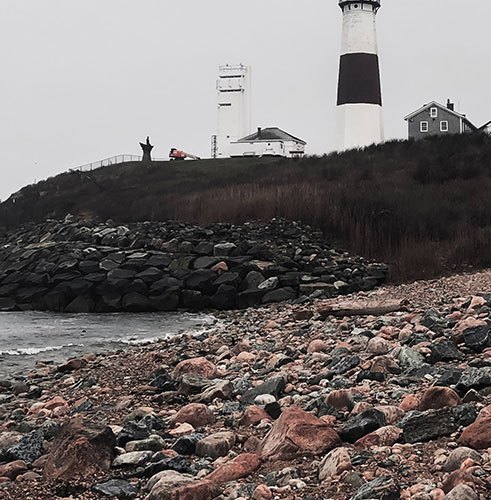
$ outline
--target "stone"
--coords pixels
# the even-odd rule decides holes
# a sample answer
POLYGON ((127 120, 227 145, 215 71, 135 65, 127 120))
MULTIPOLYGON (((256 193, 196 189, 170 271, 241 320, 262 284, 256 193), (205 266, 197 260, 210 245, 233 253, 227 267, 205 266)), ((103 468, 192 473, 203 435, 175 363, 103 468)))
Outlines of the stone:
POLYGON ((464 430, 458 441, 461 445, 480 450, 481 449, 486 449, 491 447, 491 417, 484 417, 479 419, 464 429, 464 430))
POLYGON ((195 433, 187 435, 178 438, 172 447, 174 451, 181 455, 194 455, 196 452, 197 443, 203 438, 202 434, 195 433))
POLYGON ((15 480, 18 476, 27 472, 28 468, 27 463, 21 460, 17 460, 0 466, 0 477, 7 477, 11 480, 15 480))
POLYGON ((215 399, 226 400, 230 399, 232 397, 234 390, 233 384, 227 380, 216 380, 204 390, 201 394, 196 397, 196 401, 202 403, 209 403, 215 400, 215 399))
POLYGON ((261 464, 261 459, 258 454, 248 453, 243 453, 228 462, 221 465, 207 476, 206 479, 212 483, 217 484, 221 484, 245 478, 252 474, 257 470, 258 470, 261 464))
POLYGON ((248 390, 241 396, 241 403, 246 405, 249 404, 253 404, 257 396, 267 394, 274 396, 275 398, 279 398, 283 391, 286 385, 286 378, 282 375, 269 378, 258 386, 248 390))
POLYGON ((142 451, 152 451, 156 452, 164 449, 165 445, 165 441, 158 435, 150 435, 149 437, 143 440, 135 441, 131 441, 127 443, 125 448, 127 452, 142 451))
POLYGON ((434 364, 438 362, 445 361, 461 360, 465 357, 463 354, 452 341, 444 340, 431 345, 430 348, 431 352, 429 360, 430 364, 434 364))
POLYGON ((135 497, 138 493, 138 489, 126 480, 120 479, 112 479, 107 481, 95 484, 93 488, 93 491, 98 494, 109 497, 115 497, 119 499, 130 499, 135 497))
POLYGON ((478 353, 483 352, 483 350, 491 346, 491 326, 487 325, 479 326, 467 329, 463 333, 464 341, 466 346, 473 351, 478 353))
POLYGON ((84 423, 80 417, 76 417, 64 424, 54 441, 43 471, 43 476, 49 480, 68 480, 83 478, 109 470, 113 459, 116 442, 115 436, 110 428, 84 423))
POLYGON ((5 460, 9 460, 13 461, 20 460, 29 464, 35 461, 42 455, 44 436, 42 429, 38 429, 32 431, 24 436, 22 438, 19 442, 2 452, 2 458, 5 460))
POLYGON ((265 304, 282 302, 290 300, 293 300, 297 298, 297 293, 293 288, 289 287, 283 287, 269 292, 265 294, 262 301, 265 304))
POLYGON ((465 370, 462 374, 457 384, 456 389, 459 393, 463 394, 470 389, 474 389, 479 390, 487 387, 491 387, 491 367, 486 367, 480 368, 472 367, 465 370))
POLYGON ((0 312, 11 312, 16 310, 16 302, 12 298, 4 297, 0 297, 0 312))
POLYGON ((399 489, 394 479, 388 476, 381 476, 367 483, 360 487, 355 495, 350 500, 400 500, 399 489))
POLYGON ((66 362, 61 364, 57 367, 57 371, 63 373, 65 373, 75 371, 80 369, 86 366, 87 365, 87 361, 83 359, 79 358, 72 358, 66 362))
POLYGON ((427 390, 421 397, 418 410, 423 411, 434 409, 436 410, 441 408, 458 406, 462 403, 461 399, 455 391, 447 387, 438 387, 434 386, 427 390))
POLYGON ((245 411, 241 419, 240 424, 244 426, 254 426, 260 423, 261 421, 266 420, 270 421, 271 419, 270 415, 262 408, 257 406, 248 406, 245 411))
POLYGON ((469 486, 465 484, 459 484, 453 489, 445 496, 445 500, 479 500, 479 495, 469 486))
POLYGON ((173 379, 179 379, 183 375, 188 373, 201 376, 209 379, 213 378, 216 374, 216 369, 215 365, 202 356, 198 358, 188 359, 178 363, 173 372, 173 379))
POLYGON ((399 441, 402 435, 402 429, 392 425, 388 425, 390 426, 385 426, 378 429, 373 432, 368 434, 361 438, 356 441, 355 445, 361 447, 370 448, 374 446, 392 446, 399 441))
POLYGON ((126 467, 137 467, 146 464, 152 457, 154 453, 151 451, 134 451, 132 452, 125 453, 115 458, 112 464, 113 468, 126 467))
POLYGON ((347 448, 337 448, 328 453, 321 462, 319 466, 319 480, 322 481, 331 480, 332 478, 340 476, 344 472, 350 470, 352 466, 349 452, 347 448))
POLYGON ((461 425, 469 425, 477 419, 477 412, 473 406, 469 404, 465 404, 457 407, 449 407, 438 410, 430 410, 423 412, 410 412, 399 424, 403 431, 403 438, 408 443, 414 443, 427 441, 450 435, 458 430, 461 425))
POLYGON ((210 302, 213 308, 220 310, 225 310, 234 309, 236 306, 237 290, 234 286, 226 285, 221 284, 218 288, 214 295, 211 297, 210 302))
POLYGON ((131 292, 124 295, 121 302, 123 310, 127 312, 132 312, 136 313, 141 312, 147 312, 153 309, 149 298, 141 293, 135 292, 131 292))
POLYGON ((385 426, 387 422, 385 414, 382 412, 373 408, 370 408, 355 416, 350 418, 340 429, 339 434, 342 440, 346 442, 353 443, 370 433, 381 427, 385 426))
POLYGON ((382 337, 376 336, 369 340, 366 350, 371 354, 382 355, 386 354, 390 351, 391 347, 391 343, 382 337))
POLYGON ((400 366, 406 371, 414 370, 420 368, 426 364, 423 356, 418 352, 410 347, 404 346, 401 350, 398 358, 400 366))
POLYGON ((456 470, 460 469, 461 465, 468 459, 472 459, 475 463, 481 463, 482 459, 481 455, 474 450, 470 448, 466 447, 460 447, 451 451, 444 464, 443 469, 447 472, 452 472, 456 470))
POLYGON ((359 365, 360 361, 359 356, 355 355, 346 355, 344 356, 340 356, 335 358, 328 366, 330 376, 341 375, 355 368, 359 365))
POLYGON ((212 410, 209 409, 206 405, 198 403, 192 403, 181 408, 178 412, 172 419, 172 424, 174 425, 180 423, 187 423, 191 425, 195 428, 203 427, 215 423, 216 418, 212 410))
POLYGON ((193 476, 170 470, 165 470, 152 477, 147 484, 147 488, 150 492, 146 500, 178 500, 173 495, 177 489, 190 483, 193 481, 193 476))
POLYGON ((316 340, 313 340, 309 343, 307 351, 312 354, 313 353, 320 352, 324 352, 328 351, 329 347, 327 343, 323 340, 319 339, 314 339, 316 340))
POLYGON ((227 243, 223 243, 217 244, 213 247, 213 256, 218 257, 226 257, 231 255, 232 253, 237 247, 234 243, 228 242, 227 243))
POLYGON ((269 460, 289 460, 305 454, 310 455, 317 455, 328 452, 341 444, 339 436, 327 423, 310 413, 308 413, 297 407, 289 407, 283 411, 282 415, 276 420, 271 429, 262 442, 259 451, 262 457, 269 460))
POLYGON ((227 455, 230 450, 235 444, 235 436, 233 432, 219 432, 206 437, 197 442, 196 449, 196 455, 202 457, 208 457, 214 459, 227 455))

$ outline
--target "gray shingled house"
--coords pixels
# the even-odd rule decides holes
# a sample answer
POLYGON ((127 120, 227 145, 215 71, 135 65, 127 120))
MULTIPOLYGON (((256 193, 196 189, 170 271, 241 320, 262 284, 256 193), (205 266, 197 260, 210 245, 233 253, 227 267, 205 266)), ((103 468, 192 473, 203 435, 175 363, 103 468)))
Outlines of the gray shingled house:
POLYGON ((420 139, 432 135, 456 134, 471 133, 479 129, 467 119, 466 115, 456 112, 454 108, 454 104, 448 100, 446 106, 434 101, 430 102, 419 109, 408 115, 404 118, 408 123, 408 135, 409 139, 420 139))

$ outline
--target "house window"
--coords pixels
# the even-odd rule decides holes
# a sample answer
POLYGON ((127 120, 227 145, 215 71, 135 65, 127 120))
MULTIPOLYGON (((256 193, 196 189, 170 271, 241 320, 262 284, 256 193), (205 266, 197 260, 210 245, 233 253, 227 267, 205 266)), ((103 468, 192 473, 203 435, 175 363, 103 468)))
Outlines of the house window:
POLYGON ((428 132, 429 128, 429 126, 428 121, 424 121, 420 122, 420 132, 424 133, 428 132))
POLYGON ((448 121, 441 121, 440 124, 440 131, 443 132, 448 132, 449 128, 449 124, 448 121))
POLYGON ((430 117, 433 118, 437 118, 438 114, 438 109, 436 107, 432 107, 431 109, 430 107, 430 117))

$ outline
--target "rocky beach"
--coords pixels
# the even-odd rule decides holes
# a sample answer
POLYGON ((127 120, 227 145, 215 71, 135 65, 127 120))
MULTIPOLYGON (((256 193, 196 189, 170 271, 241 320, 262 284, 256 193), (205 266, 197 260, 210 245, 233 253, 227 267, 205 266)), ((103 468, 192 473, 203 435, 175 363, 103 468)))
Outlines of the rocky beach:
MULTIPOLYGON (((75 352, 69 359, 43 357, 31 368, 13 371, 0 380, 0 499, 13 500, 137 499, 154 500, 327 500, 480 500, 491 496, 491 271, 396 286, 384 286, 389 267, 335 249, 310 227, 276 218, 269 223, 221 224, 195 226, 171 222, 118 225, 111 221, 101 223, 65 219, 24 227, 0 237, 0 305, 5 314, 59 314, 60 319, 79 313, 77 323, 94 321, 102 313, 136 313, 131 321, 153 322, 147 314, 178 310, 177 317, 205 309, 216 318, 206 329, 194 328, 171 335, 163 322, 155 343, 75 352)), ((111 337, 121 318, 107 315, 106 329, 111 337)), ((120 337, 133 327, 121 324, 120 337)))
POLYGON ((346 297, 274 304, 243 311, 219 312, 220 323, 207 334, 179 336, 150 346, 137 346, 115 353, 90 354, 55 365, 42 365, 18 378, 1 381, 0 499, 101 499, 105 498, 168 499, 352 499, 472 500, 489 498, 491 491, 491 272, 355 293, 346 297))

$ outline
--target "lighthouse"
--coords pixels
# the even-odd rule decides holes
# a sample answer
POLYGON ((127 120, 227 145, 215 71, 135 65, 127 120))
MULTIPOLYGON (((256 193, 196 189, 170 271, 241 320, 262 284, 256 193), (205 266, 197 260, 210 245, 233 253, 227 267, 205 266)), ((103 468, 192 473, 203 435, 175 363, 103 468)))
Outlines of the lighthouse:
POLYGON ((342 44, 339 71, 337 106, 338 149, 343 150, 364 147, 374 143, 380 143, 384 140, 382 109, 382 99, 376 28, 376 16, 381 6, 381 0, 339 0, 339 5, 343 14, 342 44))

